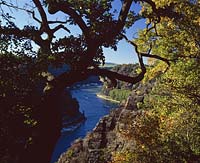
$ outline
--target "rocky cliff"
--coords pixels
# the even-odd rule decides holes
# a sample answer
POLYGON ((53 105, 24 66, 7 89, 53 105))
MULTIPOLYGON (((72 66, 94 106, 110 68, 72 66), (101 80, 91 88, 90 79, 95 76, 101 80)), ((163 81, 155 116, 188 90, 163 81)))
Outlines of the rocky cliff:
POLYGON ((61 155, 57 163, 108 163, 117 162, 116 157, 118 153, 130 151, 134 150, 135 146, 134 139, 130 139, 129 135, 130 129, 130 124, 134 124, 136 117, 144 113, 144 111, 138 109, 137 104, 143 101, 144 97, 151 89, 153 85, 154 81, 150 81, 144 85, 140 84, 140 86, 135 89, 131 94, 127 100, 125 106, 112 110, 109 115, 103 117, 95 127, 92 132, 88 133, 84 139, 77 139, 66 152, 61 155))
MULTIPOLYGON (((85 120, 87 118, 80 112, 79 108, 79 104, 75 97, 74 99, 69 91, 71 90, 66 88, 61 95, 58 108, 62 109, 61 110, 62 115, 63 119, 62 118, 63 124, 63 128, 66 128, 70 126, 85 120)), ((43 74, 45 75, 43 76, 47 76, 47 80, 51 80, 56 76, 61 75, 61 74, 70 70, 70 67, 67 65, 65 64, 60 67, 55 67, 51 65, 48 68, 48 72, 43 74)), ((98 78, 96 77, 91 77, 84 81, 82 82, 89 82, 98 81, 98 78)), ((48 89, 48 86, 46 86, 45 89, 48 89)))

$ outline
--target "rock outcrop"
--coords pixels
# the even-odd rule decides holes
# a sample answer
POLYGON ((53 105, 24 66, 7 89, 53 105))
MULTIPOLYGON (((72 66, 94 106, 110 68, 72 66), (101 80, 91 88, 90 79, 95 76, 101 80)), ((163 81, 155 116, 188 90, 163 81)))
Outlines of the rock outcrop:
POLYGON ((134 89, 132 91, 125 104, 123 104, 126 109, 133 109, 137 110, 138 106, 136 105, 139 103, 143 103, 144 97, 149 94, 156 81, 154 80, 156 79, 153 79, 149 81, 145 83, 146 84, 141 83, 134 89))
POLYGON ((128 137, 130 129, 129 130, 130 120, 132 125, 134 123, 135 117, 140 114, 141 115, 144 111, 138 110, 137 103, 139 102, 143 102, 144 97, 150 92, 155 81, 151 81, 145 84, 140 84, 137 89, 133 90, 131 94, 127 100, 125 106, 112 110, 109 115, 103 117, 95 127, 92 132, 88 133, 84 139, 79 139, 72 143, 71 147, 69 148, 67 152, 63 153, 59 158, 58 163, 111 163, 113 159, 113 155, 118 152, 125 151, 130 151, 134 150, 135 144, 133 140, 128 137))
POLYGON ((88 133, 84 139, 79 139, 75 141, 67 151, 60 156, 58 163, 112 163, 114 155, 118 152, 127 151, 133 151, 135 147, 134 140, 129 138, 130 132, 132 132, 130 129, 130 124, 134 125, 136 117, 139 115, 144 114, 144 111, 138 109, 138 104, 143 102, 144 98, 150 92, 152 88, 155 83, 154 79, 144 84, 140 83, 135 89, 133 89, 130 95, 124 105, 119 108, 112 110, 109 115, 103 117, 95 127, 92 132, 88 133))
POLYGON ((102 118, 93 130, 92 132, 88 133, 86 137, 83 139, 77 139, 66 152, 61 155, 58 161, 58 163, 104 163, 111 162, 113 158, 113 154, 119 152, 124 151, 131 150, 135 147, 134 142, 134 141, 130 139, 126 136, 128 133, 126 133, 128 126, 129 125, 125 122, 127 116, 133 120, 137 115, 142 113, 142 111, 126 110, 128 109, 123 108, 119 108, 115 110, 114 110, 108 115, 102 118))
POLYGON ((79 105, 78 100, 77 102, 76 98, 73 98, 70 92, 66 89, 63 93, 60 99, 60 104, 59 108, 61 109, 62 117, 63 117, 62 122, 63 128, 67 128, 74 125, 78 124, 84 121, 86 118, 83 112, 82 114, 79 109, 80 108, 79 105))

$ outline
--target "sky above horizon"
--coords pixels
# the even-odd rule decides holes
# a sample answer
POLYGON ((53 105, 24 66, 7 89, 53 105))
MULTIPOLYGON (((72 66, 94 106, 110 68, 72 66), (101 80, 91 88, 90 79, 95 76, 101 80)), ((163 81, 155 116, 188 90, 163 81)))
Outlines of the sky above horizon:
MULTIPOLYGON (((120 64, 125 64, 134 63, 138 62, 137 56, 133 47, 133 46, 128 43, 124 39, 119 42, 117 47, 118 47, 117 51, 111 50, 113 49, 104 48, 104 52, 106 60, 106 62, 108 62, 120 64)), ((143 20, 136 21, 135 23, 131 28, 126 31, 126 35, 130 40, 137 37, 137 35, 138 31, 145 28, 146 26, 144 18, 143 20)), ((122 4, 120 0, 115 0, 113 3, 113 7, 115 8, 119 11, 120 7, 121 9, 122 4)), ((135 13, 139 13, 141 6, 138 4, 133 3, 131 7, 132 11, 133 9, 135 13)))
MULTIPOLYGON (((128 43, 123 39, 118 43, 117 48, 118 46, 117 51, 115 51, 109 48, 103 48, 103 49, 105 56, 106 62, 116 63, 118 64, 122 64, 126 63, 126 64, 130 63, 134 63, 138 62, 136 54, 134 50, 133 46, 128 43)), ((16 24, 20 27, 22 27, 28 23, 28 24, 33 25, 37 25, 37 22, 34 22, 30 20, 31 16, 29 15, 25 12, 18 12, 15 10, 11 10, 7 8, 5 8, 5 12, 9 12, 16 17, 16 24)), ((139 20, 130 28, 126 31, 126 35, 130 40, 137 36, 137 32, 141 29, 145 28, 146 24, 145 25, 145 20, 139 20)), ((47 15, 50 20, 60 18, 64 20, 65 19, 65 15, 60 12, 56 13, 58 14, 51 15, 47 15)), ((118 12, 122 5, 121 0, 115 0, 112 5, 115 10, 117 8, 118 12)), ((69 28, 74 35, 77 35, 81 33, 81 31, 79 27, 71 26, 69 28)), ((130 9, 133 9, 136 14, 140 11, 141 7, 139 4, 134 4, 134 2, 130 9)), ((24 4, 30 2, 30 1, 25 0, 21 0, 19 1, 15 0, 14 2, 19 6, 24 6, 24 4)), ((69 33, 65 33, 67 32, 62 30, 56 33, 58 36, 69 35, 69 33)), ((39 17, 38 13, 36 13, 36 16, 39 17)))

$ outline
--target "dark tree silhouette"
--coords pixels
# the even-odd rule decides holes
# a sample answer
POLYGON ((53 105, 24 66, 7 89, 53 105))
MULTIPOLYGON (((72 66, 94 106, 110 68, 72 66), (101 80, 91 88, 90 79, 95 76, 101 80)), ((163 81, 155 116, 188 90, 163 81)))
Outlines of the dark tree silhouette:
MULTIPOLYGON (((33 0, 23 7, 14 3, 2 0, 0 2, 2 22, 0 28, 0 41, 1 53, 5 55, 9 51, 23 61, 22 57, 31 60, 32 65, 27 74, 31 74, 34 81, 34 74, 40 74, 47 71, 48 65, 60 66, 65 63, 70 66, 70 70, 50 80, 46 80, 48 87, 45 88, 45 92, 38 102, 36 107, 38 111, 36 117, 38 124, 35 130, 31 131, 31 135, 36 135, 32 144, 18 159, 19 163, 26 162, 49 162, 54 147, 60 135, 61 123, 61 117, 60 112, 57 108, 60 95, 65 88, 75 83, 86 79, 92 75, 104 76, 109 78, 115 87, 117 80, 133 83, 136 83, 142 80, 146 72, 145 66, 143 62, 143 57, 150 57, 165 61, 169 66, 169 61, 161 56, 150 54, 150 48, 148 52, 139 52, 137 45, 132 41, 128 40, 125 30, 134 24, 137 20, 144 19, 139 14, 135 13, 131 10, 132 3, 144 3, 149 4, 155 14, 154 18, 158 23, 160 20, 160 16, 177 17, 181 17, 173 11, 173 4, 164 8, 157 8, 153 0, 123 0, 120 12, 117 18, 115 13, 112 9, 112 0, 103 1, 91 0, 82 0, 78 1, 68 0, 33 0), (135 77, 126 76, 121 74, 100 68, 99 65, 104 64, 105 60, 102 48, 107 46, 117 51, 117 43, 124 38, 135 48, 141 68, 141 72, 135 77), (15 14, 14 12, 10 14, 6 13, 6 9, 16 10, 30 14, 33 21, 39 25, 35 26, 27 25, 22 28, 18 27, 14 22, 15 14), (72 34, 68 27, 71 25, 78 26, 81 30, 81 34, 77 36, 72 34), (65 20, 49 18, 49 15, 53 15, 60 12, 67 16, 65 20), (35 53, 31 47, 33 42, 39 46, 39 50, 35 53), (61 30, 67 34, 60 38, 56 33, 61 30), (17 51, 16 47, 21 47, 17 51), (44 33, 46 36, 44 39, 44 33)), ((24 65, 24 62, 20 62, 18 65, 24 65)), ((156 28, 152 25, 151 29, 156 28)), ((25 67, 29 67, 28 63, 25 67)))

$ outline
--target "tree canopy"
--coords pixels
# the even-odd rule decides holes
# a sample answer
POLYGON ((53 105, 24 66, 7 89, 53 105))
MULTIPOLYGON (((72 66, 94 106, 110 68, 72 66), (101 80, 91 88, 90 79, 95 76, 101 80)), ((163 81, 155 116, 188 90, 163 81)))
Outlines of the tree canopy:
MULTIPOLYGON (((157 2, 147 0, 139 1, 126 0, 122 2, 121 10, 119 11, 118 16, 112 9, 112 1, 53 1, 49 0, 45 1, 34 0, 24 6, 22 6, 11 1, 10 3, 3 1, 1 2, 2 12, 7 7, 11 10, 16 10, 29 13, 32 20, 38 25, 26 25, 20 28, 14 21, 15 16, 5 12, 3 12, 1 16, 3 20, 1 27, 1 33, 10 45, 16 44, 15 45, 20 48, 16 51, 16 47, 12 46, 18 54, 20 49, 23 53, 32 51, 31 41, 32 41, 39 46, 39 51, 35 54, 40 62, 47 66, 48 64, 43 63, 50 63, 61 64, 66 63, 70 65, 73 71, 77 71, 79 77, 71 83, 81 80, 87 76, 92 74, 105 75, 113 80, 119 79, 134 83, 142 79, 145 72, 143 64, 143 57, 140 53, 138 56, 143 70, 139 76, 135 78, 131 78, 111 72, 98 69, 98 64, 106 62, 102 50, 103 47, 110 47, 117 51, 117 44, 124 36, 126 29, 133 25, 138 20, 144 18, 145 14, 141 15, 135 12, 131 7, 132 3, 145 3, 150 5, 155 15, 147 15, 152 18, 152 21, 159 21, 161 16, 168 17, 178 17, 181 15, 174 10, 174 6, 170 5, 166 7, 160 6, 155 7, 157 2), (81 31, 81 34, 77 36, 70 34, 69 25, 74 25, 79 27, 81 31), (48 15, 57 13, 62 12, 65 16, 65 18, 50 19, 48 15), (61 38, 56 34, 59 30, 63 30, 67 32, 61 38)), ((64 87, 69 84, 64 82, 68 75, 66 74, 51 82, 51 85, 64 87)), ((9 46, 8 45, 4 45, 4 49, 9 46)), ((145 56, 149 56, 147 52, 145 56)))
MULTIPOLYGON (((113 9, 113 0, 32 0, 26 2, 10 0, 11 1, 0 0, 0 64, 1 90, 0 94, 1 98, 2 112, 1 122, 8 122, 12 116, 17 114, 20 118, 21 128, 31 128, 25 137, 21 132, 21 138, 14 143, 23 144, 23 148, 27 148, 27 143, 33 144, 32 139, 37 136, 35 143, 37 145, 30 149, 29 154, 41 151, 45 149, 45 145, 52 144, 48 152, 42 154, 44 158, 43 162, 47 162, 48 158, 59 135, 61 117, 59 111, 55 109, 58 99, 57 95, 61 93, 65 88, 79 81, 86 79, 91 75, 107 76, 115 87, 118 79, 119 80, 135 84, 144 78, 147 79, 161 72, 168 70, 169 66, 180 62, 195 65, 199 62, 200 34, 200 4, 198 0, 178 0, 174 1, 170 0, 121 0, 121 5, 119 11, 113 9), (136 76, 132 77, 108 70, 99 68, 99 65, 105 63, 105 58, 103 52, 104 47, 117 50, 118 42, 124 39, 135 49, 139 62, 141 71, 136 76), (70 70, 56 77, 49 79, 42 76, 48 69, 48 65, 59 66, 66 64, 70 65, 70 70), (138 21, 142 19, 146 19, 146 28, 139 32, 136 39, 130 38, 126 35, 126 31, 138 21), (19 18, 14 14, 19 12, 21 14, 29 14, 30 22, 21 27, 19 18), (144 57, 151 58, 151 62, 157 65, 151 70, 147 70, 143 61, 144 57), (41 95, 40 85, 44 85, 44 83, 48 83, 48 91, 41 95), (141 11, 138 14, 132 6, 134 3, 142 5, 141 11), (80 31, 79 35, 74 34, 71 27, 77 27, 80 31), (152 71, 145 76, 147 71, 152 71), (154 61, 159 59, 161 62, 154 61), (35 126, 35 130, 31 127, 35 126)), ((191 92, 188 96, 195 98, 199 104, 199 96, 195 89, 196 85, 191 86, 191 92)), ((7 124, 2 127, 3 139, 11 132, 6 128, 7 124)), ((180 79, 184 77, 184 72, 180 71, 180 79)), ((188 66, 196 71, 197 67, 188 66)), ((20 160, 22 162, 19 158, 14 158, 16 162, 20 160)), ((190 89, 186 83, 185 88, 190 89)), ((167 82, 171 83, 172 78, 167 82)), ((179 87, 178 81, 176 87, 179 87)), ((5 146, 3 151, 7 150, 5 146)))

